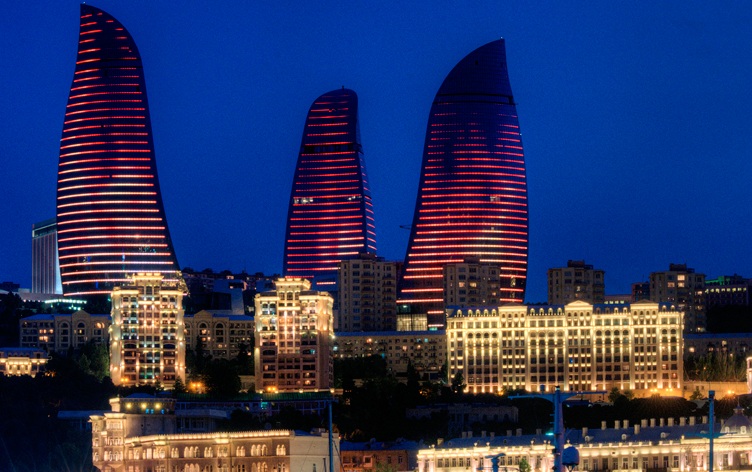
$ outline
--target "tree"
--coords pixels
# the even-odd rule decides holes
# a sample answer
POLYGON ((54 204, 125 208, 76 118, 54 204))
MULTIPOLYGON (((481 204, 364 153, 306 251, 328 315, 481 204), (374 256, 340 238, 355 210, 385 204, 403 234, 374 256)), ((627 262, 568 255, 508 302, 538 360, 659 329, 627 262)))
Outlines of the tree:
POLYGON ((460 394, 464 392, 466 385, 464 382, 464 377, 461 371, 453 376, 451 384, 452 391, 456 394, 460 394))
POLYGON ((689 400, 698 400, 703 399, 703 396, 699 388, 700 387, 696 387, 689 398, 689 400))
POLYGON ((184 383, 180 377, 177 377, 173 385, 173 393, 175 397, 179 394, 185 393, 187 391, 186 387, 184 383))
POLYGON ((236 369, 228 360, 220 359, 211 362, 204 375, 206 387, 209 394, 214 397, 223 398, 233 397, 239 394, 242 385, 236 369))
POLYGON ((529 472, 531 471, 531 467, 529 463, 525 457, 522 457, 519 462, 518 464, 519 470, 521 472, 529 472))
POLYGON ((622 396, 622 395, 618 387, 613 387, 610 391, 608 395, 608 401, 612 403, 616 401, 618 398, 622 396))

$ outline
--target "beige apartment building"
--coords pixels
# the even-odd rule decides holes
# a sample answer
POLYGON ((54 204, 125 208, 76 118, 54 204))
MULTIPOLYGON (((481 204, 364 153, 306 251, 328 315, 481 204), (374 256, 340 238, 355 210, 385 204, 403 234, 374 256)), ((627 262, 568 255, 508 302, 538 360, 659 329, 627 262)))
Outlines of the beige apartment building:
POLYGON ((200 341, 205 353, 216 359, 233 359, 237 357, 240 351, 240 346, 244 345, 248 353, 252 352, 253 344, 254 317, 244 315, 234 315, 222 313, 217 313, 203 310, 195 314, 184 314, 186 346, 190 349, 195 351, 200 341))
POLYGON ((488 263, 481 263, 479 257, 469 257, 460 263, 450 263, 445 265, 443 270, 444 300, 445 306, 481 306, 496 305, 500 303, 500 265, 488 263))
POLYGON ((651 301, 662 303, 670 303, 685 313, 685 321, 684 332, 704 332, 707 326, 706 317, 705 298, 704 294, 705 288, 705 275, 696 272, 685 264, 669 264, 669 271, 655 272, 650 274, 649 288, 651 301))
POLYGON ((170 389, 178 377, 185 382, 185 329, 183 316, 182 299, 185 289, 184 282, 167 282, 159 273, 141 273, 132 275, 130 284, 122 287, 115 287, 111 295, 112 307, 112 320, 110 342, 110 374, 114 385, 127 385, 160 384, 170 389))
POLYGON ((111 322, 110 314, 90 314, 83 310, 79 310, 72 314, 37 314, 19 320, 20 338, 21 347, 42 349, 48 352, 65 353, 71 348, 76 349, 83 347, 87 342, 107 343, 109 339, 109 329, 111 322))
POLYGON ((338 311, 335 326, 336 332, 381 331, 391 331, 395 329, 397 321, 396 287, 400 263, 392 261, 386 261, 382 258, 369 254, 360 254, 358 258, 340 261, 339 265, 338 280, 338 311))
POLYGON ((292 392, 329 390, 333 385, 332 351, 333 325, 333 299, 327 292, 313 291, 307 279, 283 277, 275 281, 276 290, 257 294, 255 300, 255 350, 254 354, 256 389, 261 392, 292 392))
POLYGON ((552 268, 548 270, 548 305, 562 305, 578 300, 594 304, 605 303, 605 285, 604 281, 605 271, 598 269, 594 269, 593 265, 587 264, 582 260, 569 260, 566 267, 558 268, 552 268))

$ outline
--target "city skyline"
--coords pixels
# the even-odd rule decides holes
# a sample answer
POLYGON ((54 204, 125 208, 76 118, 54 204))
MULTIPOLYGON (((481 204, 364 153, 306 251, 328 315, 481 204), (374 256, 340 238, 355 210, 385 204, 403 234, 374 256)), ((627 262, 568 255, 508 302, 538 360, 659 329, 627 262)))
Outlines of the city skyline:
MULTIPOLYGON (((743 6, 719 9, 697 2, 675 8, 671 5, 591 5, 580 10, 557 5, 479 3, 471 9, 451 4, 400 6, 400 15, 385 7, 304 6, 299 8, 193 3, 179 7, 138 1, 125 5, 106 1, 95 3, 129 27, 144 57, 163 195, 174 244, 183 267, 280 272, 287 200, 305 114, 312 97, 344 85, 360 95, 361 125, 379 235, 379 255, 391 260, 403 259, 409 234, 399 226, 410 224, 418 185, 421 153, 431 99, 449 69, 472 49, 504 36, 526 153, 531 218, 527 302, 546 300, 546 268, 562 266, 568 259, 583 259, 606 271, 606 293, 627 292, 630 282, 645 281, 651 271, 665 270, 670 262, 686 263, 711 277, 735 272, 748 276, 752 258, 747 246, 752 230, 743 220, 752 200, 747 184, 752 168, 746 155, 752 147, 749 80, 752 75, 752 33, 745 28, 752 16, 743 6)), ((31 286, 31 225, 54 215, 55 163, 75 50, 78 3, 65 1, 44 5, 8 4, 3 8, 1 38, 13 47, 1 48, 4 120, 0 137, 6 173, 2 196, 11 215, 0 230, 0 278, 31 286)))

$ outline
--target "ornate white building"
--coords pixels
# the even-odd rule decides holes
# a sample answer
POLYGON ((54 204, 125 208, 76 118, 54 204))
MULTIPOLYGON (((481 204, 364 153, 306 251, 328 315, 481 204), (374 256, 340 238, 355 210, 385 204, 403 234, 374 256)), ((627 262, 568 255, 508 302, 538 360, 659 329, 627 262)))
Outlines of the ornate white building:
POLYGON ((549 392, 559 385, 563 391, 629 389, 639 394, 663 393, 669 395, 681 395, 683 372, 683 342, 682 338, 683 314, 672 305, 643 301, 622 305, 592 305, 579 300, 566 305, 546 306, 506 305, 499 307, 447 309, 447 344, 450 379, 461 373, 469 393, 495 393, 512 389, 538 391, 542 385, 549 392))
MULTIPOLYGON (((628 421, 616 421, 613 429, 607 429, 604 421, 601 429, 568 430, 565 435, 566 447, 573 446, 579 450, 580 462, 575 470, 585 472, 607 471, 612 472, 699 472, 708 470, 709 443, 707 436, 709 429, 706 416, 699 420, 691 418, 644 420, 638 425, 629 426, 628 421)), ((553 468, 552 437, 543 435, 514 435, 510 433, 505 436, 473 436, 469 434, 418 452, 418 472, 445 472, 492 471, 492 457, 499 457, 499 470, 517 471, 522 458, 530 465, 532 472, 548 472, 553 468)), ((745 470, 752 468, 752 422, 738 409, 726 422, 716 426, 716 432, 724 433, 714 440, 715 471, 745 470)))

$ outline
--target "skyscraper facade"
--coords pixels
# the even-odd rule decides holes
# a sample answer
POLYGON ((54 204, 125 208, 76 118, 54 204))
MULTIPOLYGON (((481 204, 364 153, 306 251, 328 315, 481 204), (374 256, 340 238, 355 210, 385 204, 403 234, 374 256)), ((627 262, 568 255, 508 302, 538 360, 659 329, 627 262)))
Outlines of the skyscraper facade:
POLYGON ((429 326, 443 326, 442 273, 444 264, 461 262, 468 257, 478 257, 481 263, 494 263, 500 266, 500 303, 520 303, 524 300, 528 253, 528 213, 525 163, 515 103, 508 77, 504 41, 498 40, 480 47, 461 60, 445 79, 434 99, 428 122, 418 194, 401 283, 399 304, 414 313, 427 314, 429 326))
POLYGON ((56 219, 52 218, 33 224, 32 229, 32 293, 39 294, 62 294, 60 271, 58 260, 57 233, 56 219))
POLYGON ((291 192, 288 215, 284 253, 283 275, 313 280, 315 285, 323 288, 334 283, 340 261, 355 258, 362 253, 376 254, 374 214, 361 143, 358 119, 358 99, 354 91, 344 88, 326 93, 315 100, 308 112, 291 192))
POLYGON ((120 22, 106 12, 82 3, 76 67, 67 105, 60 147, 57 194, 58 251, 64 295, 84 296, 110 293, 113 287, 126 282, 128 274, 139 272, 160 273, 168 279, 174 279, 178 268, 167 225, 158 179, 144 74, 140 54, 133 39, 120 22))

